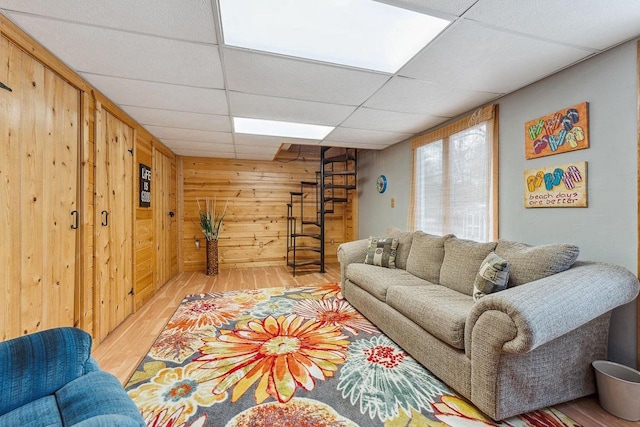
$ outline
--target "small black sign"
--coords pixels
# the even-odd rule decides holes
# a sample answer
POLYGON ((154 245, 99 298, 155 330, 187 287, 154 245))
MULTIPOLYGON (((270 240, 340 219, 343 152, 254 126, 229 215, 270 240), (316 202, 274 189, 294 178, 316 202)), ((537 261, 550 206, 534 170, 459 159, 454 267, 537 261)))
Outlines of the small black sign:
POLYGON ((148 165, 140 164, 139 187, 139 207, 150 207, 151 197, 151 190, 150 186, 151 182, 151 169, 148 165))

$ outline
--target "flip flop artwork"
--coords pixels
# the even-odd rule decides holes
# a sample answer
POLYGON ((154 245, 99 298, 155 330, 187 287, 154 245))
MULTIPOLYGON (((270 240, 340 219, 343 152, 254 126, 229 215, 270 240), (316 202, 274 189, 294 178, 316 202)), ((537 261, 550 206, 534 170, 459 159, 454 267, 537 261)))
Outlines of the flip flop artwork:
POLYGON ((584 102, 524 123, 525 125, 525 151, 526 159, 530 159, 583 149, 589 148, 588 103, 584 102))
POLYGON ((587 161, 568 164, 526 170, 524 173, 525 184, 524 199, 524 208, 556 207, 587 207, 587 161))

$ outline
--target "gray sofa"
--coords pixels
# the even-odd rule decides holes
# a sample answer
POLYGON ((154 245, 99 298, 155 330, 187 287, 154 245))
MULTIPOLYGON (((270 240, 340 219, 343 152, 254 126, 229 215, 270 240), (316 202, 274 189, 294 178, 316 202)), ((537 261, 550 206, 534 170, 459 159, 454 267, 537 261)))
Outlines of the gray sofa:
POLYGON ((591 361, 606 358, 611 310, 636 298, 640 285, 636 277, 625 268, 608 263, 576 261, 579 248, 565 244, 532 246, 505 240, 488 243, 480 243, 449 236, 434 236, 423 233, 392 230, 387 233, 396 240, 394 268, 373 265, 368 239, 344 243, 338 249, 344 297, 358 310, 425 367, 493 419, 498 420, 594 393, 595 385, 591 361), (509 271, 507 289, 474 299, 474 283, 478 284, 479 270, 490 253, 506 260, 509 271))

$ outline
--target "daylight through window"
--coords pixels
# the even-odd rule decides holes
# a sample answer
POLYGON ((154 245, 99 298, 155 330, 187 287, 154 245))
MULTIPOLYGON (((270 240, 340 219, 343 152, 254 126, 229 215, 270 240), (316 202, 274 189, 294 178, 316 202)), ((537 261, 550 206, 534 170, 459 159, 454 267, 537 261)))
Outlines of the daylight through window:
POLYGON ((451 233, 460 238, 482 241, 494 240, 497 236, 497 225, 496 211, 497 195, 495 179, 493 171, 497 168, 497 154, 493 137, 494 117, 494 105, 480 110, 471 115, 435 131, 417 137, 412 140, 413 161, 413 176, 410 214, 409 223, 413 229, 439 235, 451 233))

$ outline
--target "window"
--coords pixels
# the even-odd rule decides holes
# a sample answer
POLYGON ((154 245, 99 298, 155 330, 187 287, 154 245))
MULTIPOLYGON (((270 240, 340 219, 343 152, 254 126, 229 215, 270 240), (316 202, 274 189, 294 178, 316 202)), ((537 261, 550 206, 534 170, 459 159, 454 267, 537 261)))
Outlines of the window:
POLYGON ((497 238, 497 173, 497 149, 493 135, 495 105, 478 110, 473 114, 437 130, 417 137, 412 140, 413 174, 409 223, 412 229, 422 230, 428 233, 441 235, 451 233, 458 237, 478 241, 489 241, 497 238))

